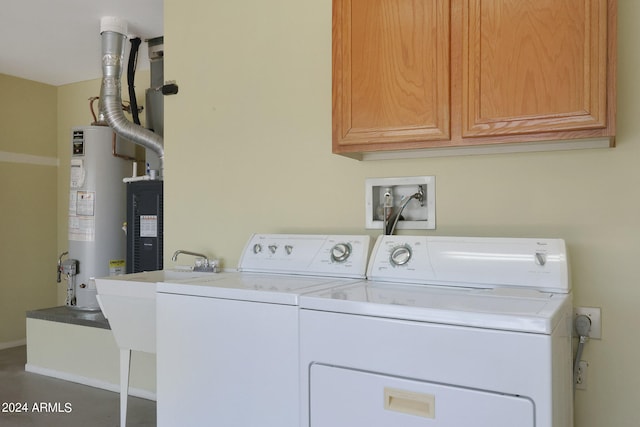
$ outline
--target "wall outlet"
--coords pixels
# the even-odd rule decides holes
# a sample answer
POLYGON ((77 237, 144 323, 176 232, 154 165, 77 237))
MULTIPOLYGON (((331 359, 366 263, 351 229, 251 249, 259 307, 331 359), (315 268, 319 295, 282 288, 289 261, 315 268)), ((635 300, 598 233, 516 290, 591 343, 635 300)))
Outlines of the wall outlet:
POLYGON ((588 362, 581 360, 578 365, 578 369, 575 380, 576 389, 585 390, 587 387, 587 378, 588 362))
POLYGON ((391 214, 398 212, 408 197, 420 191, 424 194, 421 202, 415 199, 409 200, 402 212, 401 219, 397 224, 396 229, 400 230, 407 229, 435 229, 435 176, 420 176, 416 177, 380 178, 367 179, 365 185, 365 201, 366 229, 383 229, 384 205, 391 205, 391 214))
POLYGON ((576 316, 581 315, 585 315, 589 317, 591 321, 591 327, 589 333, 589 339, 601 339, 602 334, 601 317, 601 309, 598 307, 574 307, 574 321, 576 316))

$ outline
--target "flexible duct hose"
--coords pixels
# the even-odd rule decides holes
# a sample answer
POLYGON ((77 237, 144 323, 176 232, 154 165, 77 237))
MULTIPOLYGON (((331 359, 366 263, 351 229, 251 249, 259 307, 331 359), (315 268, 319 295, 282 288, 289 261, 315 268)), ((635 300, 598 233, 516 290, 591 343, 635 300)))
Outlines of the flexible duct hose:
POLYGON ((131 112, 133 121, 135 124, 140 125, 137 100, 135 90, 135 76, 137 65, 138 52, 141 42, 140 38, 137 37, 130 40, 131 46, 127 71, 127 78, 131 112))
POLYGON ((119 136, 151 150, 158 155, 160 168, 159 175, 163 177, 164 159, 163 138, 149 130, 128 120, 122 111, 121 84, 122 66, 124 59, 126 24, 109 17, 101 20, 102 50, 102 63, 103 77, 100 98, 100 121, 105 121, 114 131, 119 136))

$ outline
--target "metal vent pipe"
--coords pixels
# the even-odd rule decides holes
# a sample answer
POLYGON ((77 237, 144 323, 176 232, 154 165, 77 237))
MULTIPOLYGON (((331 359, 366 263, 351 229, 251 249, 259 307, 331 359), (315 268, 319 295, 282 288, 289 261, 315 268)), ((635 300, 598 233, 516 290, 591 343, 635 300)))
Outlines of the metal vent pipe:
POLYGON ((121 79, 124 60, 125 44, 127 37, 127 22, 117 18, 111 17, 102 17, 101 22, 102 56, 102 64, 103 76, 99 104, 99 122, 106 122, 117 135, 149 149, 159 156, 159 178, 163 177, 164 159, 163 137, 139 125, 130 122, 124 115, 122 110, 121 85, 121 79))

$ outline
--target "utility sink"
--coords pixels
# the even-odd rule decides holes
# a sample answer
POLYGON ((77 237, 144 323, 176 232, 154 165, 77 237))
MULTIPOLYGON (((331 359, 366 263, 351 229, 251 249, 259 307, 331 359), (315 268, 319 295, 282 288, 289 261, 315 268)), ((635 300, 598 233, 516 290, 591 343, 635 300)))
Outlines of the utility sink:
POLYGON ((97 298, 101 309, 104 315, 108 320, 117 344, 119 348, 154 353, 156 352, 156 282, 188 280, 213 273, 197 272, 190 270, 160 270, 114 276, 96 278, 97 298))
POLYGON ((167 281, 177 282, 204 276, 212 273, 187 270, 160 270, 99 278, 95 279, 97 291, 97 300, 104 315, 108 320, 117 345, 120 349, 120 412, 121 426, 126 426, 127 403, 129 384, 129 376, 131 349, 156 354, 156 283, 167 281))

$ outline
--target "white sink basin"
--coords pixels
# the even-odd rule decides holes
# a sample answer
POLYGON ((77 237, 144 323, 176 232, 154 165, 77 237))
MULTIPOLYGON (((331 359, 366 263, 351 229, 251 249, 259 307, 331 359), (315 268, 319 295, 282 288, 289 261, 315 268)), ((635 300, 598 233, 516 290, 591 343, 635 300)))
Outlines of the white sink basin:
POLYGON ((156 282, 186 280, 203 276, 211 273, 175 270, 161 270, 115 276, 96 278, 97 298, 104 315, 108 320, 117 344, 119 348, 154 353, 156 352, 156 282))
POLYGON ((104 315, 108 320, 117 344, 120 349, 120 409, 121 425, 126 425, 127 400, 129 385, 129 373, 131 350, 156 353, 156 283, 163 281, 178 282, 203 276, 211 273, 197 272, 186 270, 162 270, 99 278, 95 279, 97 294, 97 300, 104 315))

